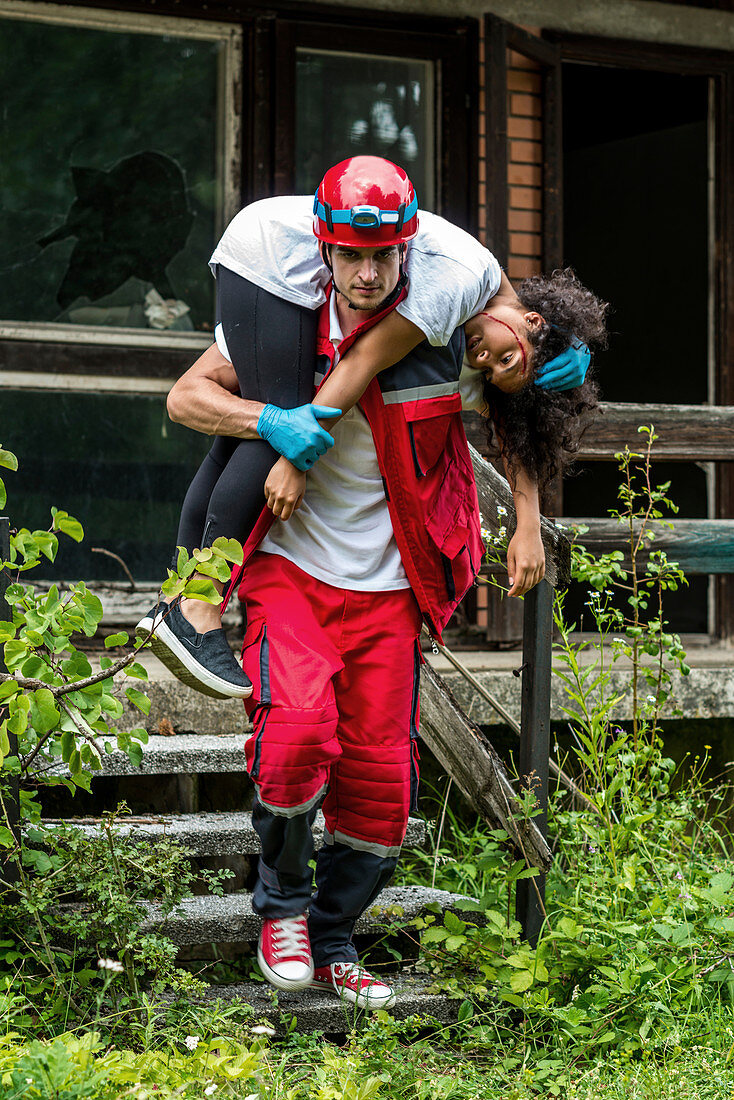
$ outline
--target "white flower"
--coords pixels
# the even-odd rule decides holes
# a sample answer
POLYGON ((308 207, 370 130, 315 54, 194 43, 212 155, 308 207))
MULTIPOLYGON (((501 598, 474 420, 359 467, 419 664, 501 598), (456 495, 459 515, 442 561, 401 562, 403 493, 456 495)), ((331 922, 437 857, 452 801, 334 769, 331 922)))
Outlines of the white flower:
POLYGON ((272 1037, 276 1034, 276 1030, 267 1025, 259 1024, 250 1028, 251 1033, 257 1035, 264 1035, 272 1037))
POLYGON ((201 1039, 197 1036, 190 1035, 185 1037, 185 1045, 189 1051, 195 1051, 201 1039))
POLYGON ((497 511, 497 516, 503 516, 507 515, 507 510, 505 507, 501 506, 497 506, 496 512, 497 511))
POLYGON ((651 694, 647 696, 647 702, 654 704, 656 703, 656 697, 651 694))
POLYGON ((123 964, 119 961, 108 958, 98 959, 98 968, 107 970, 116 973, 122 973, 124 970, 123 964))
POLYGON ((501 526, 499 529, 498 536, 499 538, 503 538, 505 537, 507 532, 505 526, 501 526))
POLYGON ((217 1089, 218 1087, 214 1082, 205 1088, 204 1093, 205 1096, 211 1096, 217 1089))

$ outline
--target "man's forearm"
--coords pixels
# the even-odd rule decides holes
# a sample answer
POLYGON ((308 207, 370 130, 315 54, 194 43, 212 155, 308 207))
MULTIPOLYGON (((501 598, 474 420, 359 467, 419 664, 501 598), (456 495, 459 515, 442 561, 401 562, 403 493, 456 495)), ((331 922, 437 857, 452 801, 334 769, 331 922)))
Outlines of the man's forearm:
POLYGON ((205 434, 228 436, 245 439, 258 438, 257 424, 264 405, 260 402, 240 398, 236 374, 231 363, 221 355, 214 343, 175 384, 168 395, 167 408, 170 419, 205 434))
POLYGON ((256 427, 264 405, 260 402, 246 400, 225 390, 217 383, 207 380, 200 380, 195 389, 179 391, 172 402, 169 396, 168 411, 171 420, 208 435, 218 435, 249 439, 259 438, 256 427))

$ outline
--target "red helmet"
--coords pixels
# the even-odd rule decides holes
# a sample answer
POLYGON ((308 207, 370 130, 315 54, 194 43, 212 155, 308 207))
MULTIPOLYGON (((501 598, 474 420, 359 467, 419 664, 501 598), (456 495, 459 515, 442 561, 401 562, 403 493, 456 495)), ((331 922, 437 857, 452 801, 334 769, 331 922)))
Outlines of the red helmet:
POLYGON ((321 242, 361 247, 403 243, 415 237, 418 229, 417 202, 413 185, 403 169, 383 158, 363 155, 345 160, 327 170, 315 194, 313 229, 315 235, 321 242))

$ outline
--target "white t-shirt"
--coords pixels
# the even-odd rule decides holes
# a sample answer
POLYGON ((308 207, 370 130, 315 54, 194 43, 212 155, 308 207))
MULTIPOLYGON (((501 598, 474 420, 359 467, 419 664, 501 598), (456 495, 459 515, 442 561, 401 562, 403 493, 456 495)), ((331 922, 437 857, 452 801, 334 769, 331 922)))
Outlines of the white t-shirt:
MULTIPOLYGON (((363 413, 356 405, 330 430, 336 444, 320 458, 308 472, 306 490, 301 507, 285 522, 276 520, 260 545, 259 550, 285 557, 311 576, 337 588, 361 591, 389 591, 407 588, 409 584, 395 539, 371 430, 363 413)), ((459 381, 463 409, 480 409, 484 407, 481 372, 469 368, 465 358, 459 381)), ((336 349, 343 338, 336 308, 336 296, 332 295, 330 303, 330 338, 336 349)), ((219 324, 215 331, 217 346, 224 357, 230 359, 222 328, 219 324)))
MULTIPOLYGON (((228 226, 210 260, 212 271, 221 264, 276 296, 312 310, 325 302, 325 288, 332 277, 322 262, 313 232, 313 198, 308 196, 287 196, 260 200, 242 209, 228 226)), ((482 308, 499 290, 502 270, 493 255, 470 235, 435 214, 420 210, 418 235, 408 244, 406 266, 410 282, 407 298, 396 307, 399 312, 423 331, 430 343, 436 346, 447 345, 454 331, 482 308)))
MULTIPOLYGON (((361 591, 391 591, 410 587, 394 536, 372 434, 367 419, 355 405, 330 431, 335 443, 308 472, 304 500, 288 521, 275 521, 259 547, 261 551, 285 557, 311 576, 337 588, 361 591)), ((330 338, 336 349, 343 339, 336 308, 336 296, 332 295, 330 305, 330 338)), ((222 328, 219 324, 215 333, 219 351, 230 359, 222 328)))

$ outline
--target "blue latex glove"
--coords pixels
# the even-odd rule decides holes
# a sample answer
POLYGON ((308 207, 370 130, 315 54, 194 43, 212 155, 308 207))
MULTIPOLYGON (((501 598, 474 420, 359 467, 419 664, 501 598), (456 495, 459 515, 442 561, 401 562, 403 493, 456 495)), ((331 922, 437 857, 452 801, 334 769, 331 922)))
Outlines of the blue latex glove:
POLYGON ((534 380, 536 386, 547 390, 564 391, 577 387, 583 383, 591 360, 591 355, 588 347, 578 337, 572 336, 570 346, 558 356, 540 367, 534 380))
POLYGON ((273 448, 301 471, 307 471, 326 450, 334 446, 334 439, 318 422, 317 417, 327 419, 341 416, 341 410, 330 407, 309 404, 293 409, 285 409, 269 404, 264 407, 257 424, 257 431, 260 437, 270 443, 273 448))

